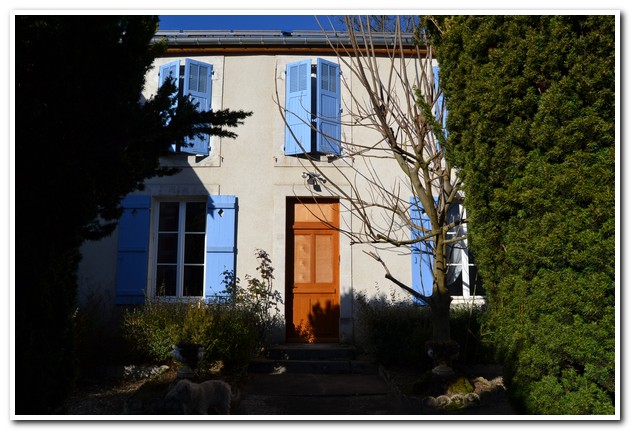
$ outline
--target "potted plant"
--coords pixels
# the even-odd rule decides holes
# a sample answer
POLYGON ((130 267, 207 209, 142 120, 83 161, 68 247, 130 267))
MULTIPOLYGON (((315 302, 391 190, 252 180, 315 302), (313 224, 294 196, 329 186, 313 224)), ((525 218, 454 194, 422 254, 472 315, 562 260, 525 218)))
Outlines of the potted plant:
POLYGON ((178 379, 190 378, 194 376, 195 369, 196 369, 199 362, 203 357, 204 353, 203 345, 195 343, 182 341, 172 346, 173 348, 172 357, 182 364, 182 366, 178 371, 177 375, 178 379))

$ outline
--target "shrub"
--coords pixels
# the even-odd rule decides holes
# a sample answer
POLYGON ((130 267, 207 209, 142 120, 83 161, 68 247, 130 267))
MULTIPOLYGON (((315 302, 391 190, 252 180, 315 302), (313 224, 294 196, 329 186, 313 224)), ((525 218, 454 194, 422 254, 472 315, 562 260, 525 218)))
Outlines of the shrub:
MULTIPOLYGON (((357 324, 356 341, 359 348, 374 356, 377 361, 386 365, 409 365, 428 370, 434 365, 425 350, 425 343, 432 339, 431 310, 427 307, 410 302, 398 301, 381 297, 368 299, 363 295, 356 295, 357 324)), ((484 314, 484 310, 480 308, 461 308, 453 308, 450 319, 452 337, 460 346, 460 355, 455 364, 466 363, 487 362, 491 360, 491 350, 483 341, 481 331, 484 314)))
POLYGON ((199 344, 204 347, 205 353, 199 364, 200 368, 209 367, 220 360, 227 367, 246 364, 258 350, 264 345, 267 335, 281 319, 279 313, 278 304, 280 300, 279 293, 272 290, 273 270, 267 253, 258 249, 256 255, 259 260, 259 271, 261 279, 246 275, 247 286, 243 287, 233 272, 224 272, 224 283, 226 287, 215 302, 177 302, 161 299, 147 299, 144 305, 126 311, 123 318, 122 330, 124 338, 132 345, 138 357, 147 362, 159 363, 170 360, 173 345, 183 342, 199 344))
POLYGON ((189 304, 169 302, 162 300, 152 300, 147 298, 144 305, 126 310, 123 318, 122 327, 123 336, 140 359, 149 362, 163 362, 171 357, 172 346, 179 341, 181 329, 184 325, 185 318, 189 304))
POLYGON ((136 355, 140 360, 152 363, 170 361, 173 345, 183 342, 199 344, 204 347, 205 353, 199 364, 200 368, 210 367, 214 362, 221 361, 226 366, 234 366, 247 363, 259 346, 259 329, 256 325, 255 316, 250 310, 227 303, 207 303, 203 301, 192 303, 178 303, 152 300, 140 307, 130 310, 123 319, 123 334, 135 351, 136 355))
POLYGON ((259 263, 257 269, 261 279, 249 275, 245 276, 247 286, 242 286, 238 277, 231 271, 224 272, 224 281, 225 289, 222 293, 226 295, 230 303, 237 308, 246 310, 254 315, 254 325, 257 330, 260 344, 265 344, 268 337, 272 335, 273 331, 282 325, 283 321, 279 306, 282 302, 281 293, 273 289, 274 271, 268 254, 264 250, 256 249, 255 255, 259 263))

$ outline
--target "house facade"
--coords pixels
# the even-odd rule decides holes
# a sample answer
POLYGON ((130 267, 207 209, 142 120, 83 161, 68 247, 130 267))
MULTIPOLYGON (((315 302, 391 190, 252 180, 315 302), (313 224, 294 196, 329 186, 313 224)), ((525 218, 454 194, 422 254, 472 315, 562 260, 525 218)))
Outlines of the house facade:
MULTIPOLYGON (((213 301, 222 295, 225 271, 232 271, 243 280, 246 274, 256 275, 256 250, 266 250, 274 268, 274 288, 281 293, 287 328, 278 341, 302 341, 296 329, 309 323, 320 342, 352 342, 355 295, 411 297, 384 277, 384 268, 364 252, 375 250, 375 245, 354 244, 342 231, 358 228, 360 223, 339 193, 332 193, 320 172, 349 196, 361 181, 361 158, 348 156, 342 142, 369 142, 381 139, 376 131, 344 121, 362 88, 347 66, 337 56, 329 43, 343 42, 343 36, 323 37, 322 32, 237 32, 192 31, 188 32, 158 32, 155 39, 166 38, 169 48, 148 73, 143 97, 150 98, 169 76, 178 83, 178 88, 199 103, 200 109, 242 109, 253 113, 236 131, 237 139, 210 137, 194 139, 162 160, 163 165, 181 168, 177 175, 147 180, 145 190, 130 194, 123 201, 124 213, 116 231, 108 238, 84 245, 79 277, 79 301, 98 301, 104 311, 120 305, 141 303, 148 298, 213 301)), ((385 248, 378 253, 398 280, 425 294, 431 294, 431 277, 423 267, 423 253, 419 247, 385 248)), ((465 249, 452 264, 454 304, 484 301, 469 254, 465 249)), ((374 166, 384 184, 401 176, 398 165, 377 160, 374 166)), ((407 46, 413 50, 412 35, 406 35, 407 46)))

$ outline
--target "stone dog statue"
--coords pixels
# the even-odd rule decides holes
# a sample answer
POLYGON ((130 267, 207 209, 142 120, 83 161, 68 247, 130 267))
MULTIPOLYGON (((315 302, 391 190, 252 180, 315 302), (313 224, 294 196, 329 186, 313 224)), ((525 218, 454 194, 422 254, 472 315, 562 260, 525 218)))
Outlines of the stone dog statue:
POLYGON ((203 415, 211 413, 229 415, 230 411, 232 399, 232 393, 230 385, 223 381, 219 380, 210 380, 197 384, 186 379, 182 379, 177 382, 165 396, 165 405, 169 406, 171 410, 187 415, 192 415, 196 414, 203 415))

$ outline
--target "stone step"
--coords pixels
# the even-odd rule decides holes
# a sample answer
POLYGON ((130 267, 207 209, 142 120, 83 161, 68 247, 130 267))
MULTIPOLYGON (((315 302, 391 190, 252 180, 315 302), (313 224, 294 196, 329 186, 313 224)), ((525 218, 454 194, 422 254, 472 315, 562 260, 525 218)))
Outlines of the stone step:
POLYGON ((346 345, 322 343, 312 344, 286 344, 274 346, 268 349, 265 356, 256 358, 250 363, 249 371, 255 373, 277 374, 290 373, 335 374, 378 374, 378 366, 371 361, 357 359, 355 347, 346 345))
POLYGON ((313 343, 311 344, 301 343, 276 345, 268 349, 267 353, 267 357, 271 359, 282 360, 350 360, 355 358, 356 354, 356 350, 354 346, 345 345, 330 343, 313 343))
POLYGON ((295 373, 326 374, 378 374, 378 366, 370 361, 360 360, 280 360, 265 358, 256 358, 249 363, 249 372, 256 373, 274 374, 295 373))

